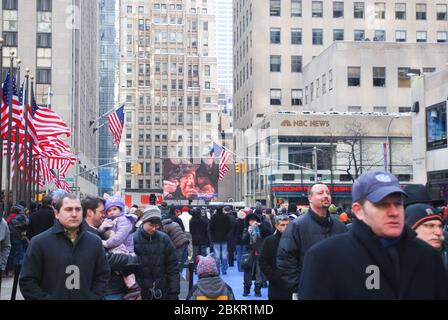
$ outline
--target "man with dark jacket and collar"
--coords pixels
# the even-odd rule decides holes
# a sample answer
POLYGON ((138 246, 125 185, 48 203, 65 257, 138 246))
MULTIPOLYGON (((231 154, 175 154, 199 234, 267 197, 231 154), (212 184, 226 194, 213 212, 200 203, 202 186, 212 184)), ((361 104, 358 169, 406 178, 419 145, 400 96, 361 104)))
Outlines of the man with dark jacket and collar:
POLYGON ((51 195, 46 195, 43 199, 41 208, 37 212, 30 214, 30 221, 28 227, 27 235, 30 240, 35 236, 47 230, 53 226, 55 218, 54 214, 54 210, 52 206, 52 202, 53 200, 51 195))
POLYGON ((291 222, 281 238, 277 254, 277 266, 282 276, 283 283, 288 284, 285 289, 292 293, 297 292, 304 257, 306 253, 313 245, 322 240, 347 231, 345 225, 336 218, 331 215, 328 210, 332 200, 329 189, 325 184, 315 184, 310 188, 308 198, 310 203, 310 207, 307 213, 300 216, 291 222))
POLYGON ((56 219, 53 227, 36 236, 32 239, 24 260, 19 282, 21 292, 25 299, 42 300, 77 300, 102 299, 110 276, 110 270, 100 238, 86 230, 83 221, 81 204, 78 198, 72 194, 65 194, 56 201, 54 206, 56 211, 55 215, 56 219))
POLYGON ((371 171, 363 174, 355 181, 352 191, 352 209, 356 217, 350 232, 321 242, 309 250, 305 257, 299 289, 299 299, 448 299, 448 290, 446 283, 446 277, 440 255, 426 243, 416 237, 416 233, 404 223, 404 214, 403 197, 407 194, 401 189, 398 179, 389 172, 371 171))

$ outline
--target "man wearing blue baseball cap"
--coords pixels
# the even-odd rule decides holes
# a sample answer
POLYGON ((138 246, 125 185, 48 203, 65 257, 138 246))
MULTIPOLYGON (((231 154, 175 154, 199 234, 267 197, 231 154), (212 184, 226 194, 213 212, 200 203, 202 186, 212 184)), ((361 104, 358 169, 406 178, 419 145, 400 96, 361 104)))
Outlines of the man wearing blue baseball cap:
POLYGON ((307 252, 300 280, 299 299, 448 299, 448 289, 446 285, 446 277, 440 255, 428 245, 416 237, 416 233, 404 223, 404 212, 403 197, 407 196, 400 186, 398 179, 393 174, 377 171, 369 171, 360 176, 352 186, 352 210, 356 218, 350 231, 319 243, 307 252))

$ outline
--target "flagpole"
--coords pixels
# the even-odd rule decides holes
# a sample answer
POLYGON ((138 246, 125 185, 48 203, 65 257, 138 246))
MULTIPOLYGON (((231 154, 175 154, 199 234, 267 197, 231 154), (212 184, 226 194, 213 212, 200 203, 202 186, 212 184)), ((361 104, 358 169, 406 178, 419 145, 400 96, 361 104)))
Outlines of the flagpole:
POLYGON ((26 79, 25 86, 24 91, 25 89, 25 97, 24 101, 25 109, 25 125, 24 148, 24 154, 23 171, 21 177, 21 197, 22 199, 26 199, 26 181, 27 165, 27 161, 26 161, 28 153, 27 146, 28 148, 28 116, 29 94, 29 76, 30 70, 31 69, 27 68, 25 77, 26 79))
POLYGON ((40 175, 39 177, 40 171, 40 165, 39 161, 36 161, 37 167, 36 165, 37 169, 37 176, 35 186, 34 198, 36 202, 36 198, 39 193, 39 183, 40 175))
POLYGON ((107 111, 102 115, 97 118, 98 119, 92 120, 90 121, 89 126, 91 126, 96 122, 102 119, 102 118, 107 116, 111 114, 117 110, 125 104, 121 104, 117 107, 114 107, 114 108, 108 111, 107 111))
POLYGON ((13 70, 14 56, 14 52, 11 52, 10 63, 9 91, 8 97, 7 101, 8 101, 9 114, 8 115, 8 133, 7 150, 7 154, 6 167, 7 165, 6 174, 6 180, 5 203, 5 211, 7 216, 9 215, 10 205, 10 197, 11 175, 11 157, 12 149, 11 151, 12 128, 12 118, 13 114, 12 105, 12 89, 13 70))
MULTIPOLYGON (((26 199, 27 207, 30 208, 30 203, 32 191, 31 192, 32 186, 32 180, 31 182, 33 170, 33 164, 32 166, 33 160, 32 147, 33 143, 32 139, 30 139, 29 143, 28 160, 29 158, 28 165, 28 182, 27 186, 26 199)), ((30 94, 31 100, 31 104, 35 103, 34 102, 34 77, 35 76, 31 75, 31 96, 30 94)))
MULTIPOLYGON (((3 191, 3 151, 4 147, 3 142, 3 137, 0 131, 0 143, 1 147, 0 158, 0 194, 1 192, 0 199, 0 217, 3 216, 4 212, 4 199, 5 199, 3 191)), ((1 101, 0 105, 3 104, 3 87, 2 89, 3 81, 3 47, 4 39, 0 37, 0 92, 0 97, 1 101)))
MULTIPOLYGON (((15 134, 14 155, 14 178, 12 182, 13 202, 13 203, 17 203, 19 199, 18 200, 19 194, 19 168, 18 170, 19 158, 18 160, 20 144, 19 139, 19 127, 16 123, 15 134)), ((20 72, 21 66, 20 68, 21 60, 17 58, 17 70, 16 74, 17 76, 16 85, 17 83, 20 87, 20 72)), ((20 102, 20 96, 19 98, 18 96, 19 100, 20 102)))

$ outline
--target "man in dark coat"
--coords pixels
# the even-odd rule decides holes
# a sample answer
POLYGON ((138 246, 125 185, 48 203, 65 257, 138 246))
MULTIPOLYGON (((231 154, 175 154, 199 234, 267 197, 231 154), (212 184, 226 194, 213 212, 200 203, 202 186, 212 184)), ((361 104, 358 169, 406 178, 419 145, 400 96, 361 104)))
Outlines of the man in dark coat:
POLYGON ((446 284, 446 277, 440 255, 426 243, 416 237, 416 233, 404 224, 404 214, 403 197, 407 194, 401 189, 398 179, 390 173, 375 171, 363 173, 355 182, 352 191, 352 209, 356 217, 353 226, 349 232, 321 242, 309 250, 305 257, 299 289, 299 299, 448 299, 448 288, 446 284))
POLYGON ((212 240, 214 252, 220 264, 222 274, 226 275, 228 266, 228 249, 227 242, 230 236, 232 229, 232 225, 229 216, 223 212, 223 207, 218 207, 215 214, 211 218, 209 225, 209 235, 211 240, 212 240))
POLYGON ((79 199, 74 195, 63 195, 55 202, 56 220, 53 227, 33 238, 25 257, 19 282, 21 292, 25 299, 68 300, 102 299, 110 276, 110 270, 101 241, 97 236, 84 230, 85 226, 82 222, 82 209, 79 199))
POLYGON ((180 277, 176 250, 168 235, 158 230, 161 222, 161 216, 160 209, 155 206, 148 206, 145 210, 142 220, 142 224, 134 234, 134 250, 136 254, 140 259, 141 265, 136 271, 136 275, 137 281, 141 288, 142 299, 147 300, 177 300, 180 290, 180 277))
POLYGON ((208 253, 208 249, 210 245, 210 241, 208 231, 208 223, 209 223, 207 218, 202 216, 200 209, 196 208, 191 210, 192 216, 190 223, 190 232, 192 237, 193 253, 193 261, 196 261, 196 256, 201 255, 206 257, 208 253))
POLYGON ((276 264, 277 252, 278 247, 282 235, 290 221, 288 215, 280 215, 274 217, 275 223, 275 228, 276 230, 274 234, 267 237, 263 242, 259 258, 259 263, 262 273, 266 276, 269 281, 269 285, 268 294, 269 300, 290 300, 292 293, 285 290, 286 286, 281 277, 276 264))
POLYGON ((100 236, 98 229, 104 221, 105 213, 105 200, 99 197, 93 196, 88 196, 83 199, 81 203, 82 205, 84 222, 87 224, 87 229, 91 232, 99 236, 100 236))
POLYGON ((314 184, 309 191, 308 199, 310 203, 310 207, 307 213, 300 216, 291 222, 281 238, 277 254, 277 266, 281 273, 284 283, 287 284, 286 290, 293 293, 297 292, 303 260, 306 253, 312 246, 322 240, 347 231, 345 225, 329 213, 328 209, 331 204, 331 196, 328 187, 324 184, 314 184))
POLYGON ((30 214, 30 220, 27 233, 29 239, 31 239, 36 235, 41 233, 52 227, 55 219, 54 210, 52 206, 52 198, 49 194, 43 198, 41 208, 37 212, 30 214))

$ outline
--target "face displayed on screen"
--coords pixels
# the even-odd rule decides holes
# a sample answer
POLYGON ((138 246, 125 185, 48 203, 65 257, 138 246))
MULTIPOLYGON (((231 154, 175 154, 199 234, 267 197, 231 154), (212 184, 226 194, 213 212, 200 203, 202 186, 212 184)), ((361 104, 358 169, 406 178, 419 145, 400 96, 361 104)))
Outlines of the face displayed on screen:
POLYGON ((195 173, 193 172, 188 172, 182 176, 180 180, 180 187, 182 195, 186 198, 194 198, 197 194, 199 190, 196 185, 196 180, 195 173))

